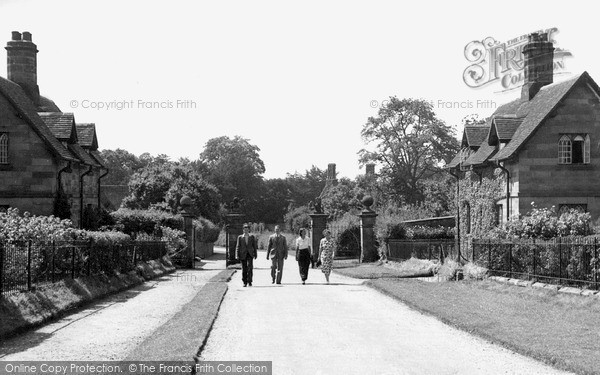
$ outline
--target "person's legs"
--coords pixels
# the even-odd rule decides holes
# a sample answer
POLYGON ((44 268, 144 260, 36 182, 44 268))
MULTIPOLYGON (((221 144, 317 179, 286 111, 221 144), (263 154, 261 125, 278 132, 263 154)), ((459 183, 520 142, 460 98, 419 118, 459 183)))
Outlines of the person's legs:
POLYGON ((275 283, 276 277, 277 264, 277 260, 278 259, 274 258, 270 260, 272 260, 271 271, 272 283, 275 283))
POLYGON ((247 260, 247 270, 246 279, 250 286, 252 286, 253 274, 253 258, 250 256, 248 256, 246 262, 247 260))
POLYGON ((281 259, 277 259, 276 266, 277 266, 276 279, 277 284, 281 284, 282 276, 284 261, 283 257, 279 258, 281 259))
POLYGON ((246 286, 248 282, 248 276, 247 278, 248 272, 247 259, 240 259, 240 260, 242 267, 242 279, 244 286, 246 286))

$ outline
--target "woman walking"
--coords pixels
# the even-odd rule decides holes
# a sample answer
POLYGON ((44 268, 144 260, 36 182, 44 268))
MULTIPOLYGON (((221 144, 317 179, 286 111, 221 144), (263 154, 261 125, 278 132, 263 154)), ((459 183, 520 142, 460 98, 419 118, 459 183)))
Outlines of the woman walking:
POLYGON ((334 253, 334 243, 331 237, 331 233, 327 228, 323 232, 324 238, 321 239, 319 246, 320 259, 322 264, 321 267, 323 273, 324 273, 327 283, 329 283, 329 276, 331 272, 334 253))
POLYGON ((306 235, 306 229, 300 229, 299 236, 296 240, 296 259, 298 263, 299 268, 299 272, 302 280, 302 284, 305 284, 308 276, 308 271, 311 260, 310 238, 306 235))

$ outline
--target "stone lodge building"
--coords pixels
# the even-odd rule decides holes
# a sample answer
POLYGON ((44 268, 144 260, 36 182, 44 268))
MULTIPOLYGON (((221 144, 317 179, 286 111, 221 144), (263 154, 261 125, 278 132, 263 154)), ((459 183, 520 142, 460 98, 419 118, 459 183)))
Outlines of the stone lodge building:
MULTIPOLYGON (((553 83, 553 46, 545 34, 532 34, 523 50, 525 79, 520 98, 500 106, 483 126, 466 126, 463 133, 462 151, 446 166, 462 177, 467 169, 481 175, 491 176, 494 169, 500 168, 508 182, 504 188, 504 196, 496 202, 498 221, 502 222, 515 215, 529 213, 533 201, 538 208, 554 206, 559 212, 566 208, 576 208, 590 212, 593 221, 600 216, 600 88, 586 72, 564 82, 553 83)), ((461 211, 461 218, 466 214, 461 211)))
POLYGON ((15 206, 22 212, 27 211, 35 215, 50 215, 62 212, 63 218, 70 218, 76 226, 81 226, 83 216, 87 209, 99 207, 100 180, 108 173, 99 155, 95 124, 77 124, 72 113, 63 113, 53 101, 40 95, 37 83, 37 47, 32 41, 32 35, 28 32, 12 32, 12 39, 7 44, 7 79, 0 78, 0 210, 15 206))

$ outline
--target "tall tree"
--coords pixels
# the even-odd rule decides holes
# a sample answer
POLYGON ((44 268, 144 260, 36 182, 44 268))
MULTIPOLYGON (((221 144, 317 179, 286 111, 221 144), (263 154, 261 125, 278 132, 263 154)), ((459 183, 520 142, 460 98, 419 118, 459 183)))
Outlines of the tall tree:
POLYGON ((391 96, 389 101, 378 111, 377 117, 370 117, 361 132, 362 137, 366 144, 374 144, 374 151, 362 149, 359 153, 361 163, 376 162, 381 165, 380 173, 393 188, 396 193, 407 203, 415 203, 423 200, 424 194, 422 180, 440 171, 442 166, 454 156, 460 147, 455 135, 455 130, 437 118, 430 103, 424 100, 416 99, 399 99, 391 96))
POLYGON ((145 164, 135 155, 125 150, 121 149, 112 150, 106 149, 100 151, 101 156, 105 162, 106 165, 109 170, 109 174, 104 178, 102 180, 102 184, 109 185, 127 185, 131 176, 138 170, 144 167, 145 164))
POLYGON ((124 199, 123 205, 129 208, 146 209, 152 207, 178 213, 180 198, 186 194, 193 200, 192 211, 195 215, 201 216, 213 221, 219 221, 219 197, 217 189, 196 172, 191 165, 164 161, 160 163, 149 165, 135 173, 131 178, 129 184, 129 196, 124 199))
POLYGON ((242 200, 248 220, 258 221, 255 213, 261 204, 259 199, 263 186, 263 180, 262 175, 265 171, 265 166, 259 155, 260 150, 256 145, 252 145, 248 140, 239 136, 232 138, 222 136, 208 140, 199 158, 199 163, 197 167, 206 177, 208 181, 218 188, 225 204, 230 203, 236 196, 242 200))
POLYGON ((291 198, 293 201, 295 206, 301 206, 306 205, 320 195, 325 185, 328 171, 319 169, 319 168, 313 165, 309 170, 306 170, 304 174, 296 173, 287 175, 286 179, 290 185, 291 193, 292 194, 291 198))

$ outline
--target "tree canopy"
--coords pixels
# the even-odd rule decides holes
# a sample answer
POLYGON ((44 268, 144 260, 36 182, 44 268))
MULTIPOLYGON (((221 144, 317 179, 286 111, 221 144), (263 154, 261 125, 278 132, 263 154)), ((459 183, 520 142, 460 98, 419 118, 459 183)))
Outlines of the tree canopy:
POLYGON ((422 185, 422 181, 440 171, 443 165, 455 155, 459 148, 459 144, 455 136, 455 130, 436 117, 431 104, 425 100, 417 99, 400 99, 391 96, 388 102, 380 108, 376 117, 369 117, 361 132, 362 137, 365 143, 375 145, 373 150, 361 149, 359 153, 361 163, 376 162, 381 166, 380 175, 387 180, 395 194, 406 203, 414 203, 422 201, 424 197, 424 189, 422 185))

